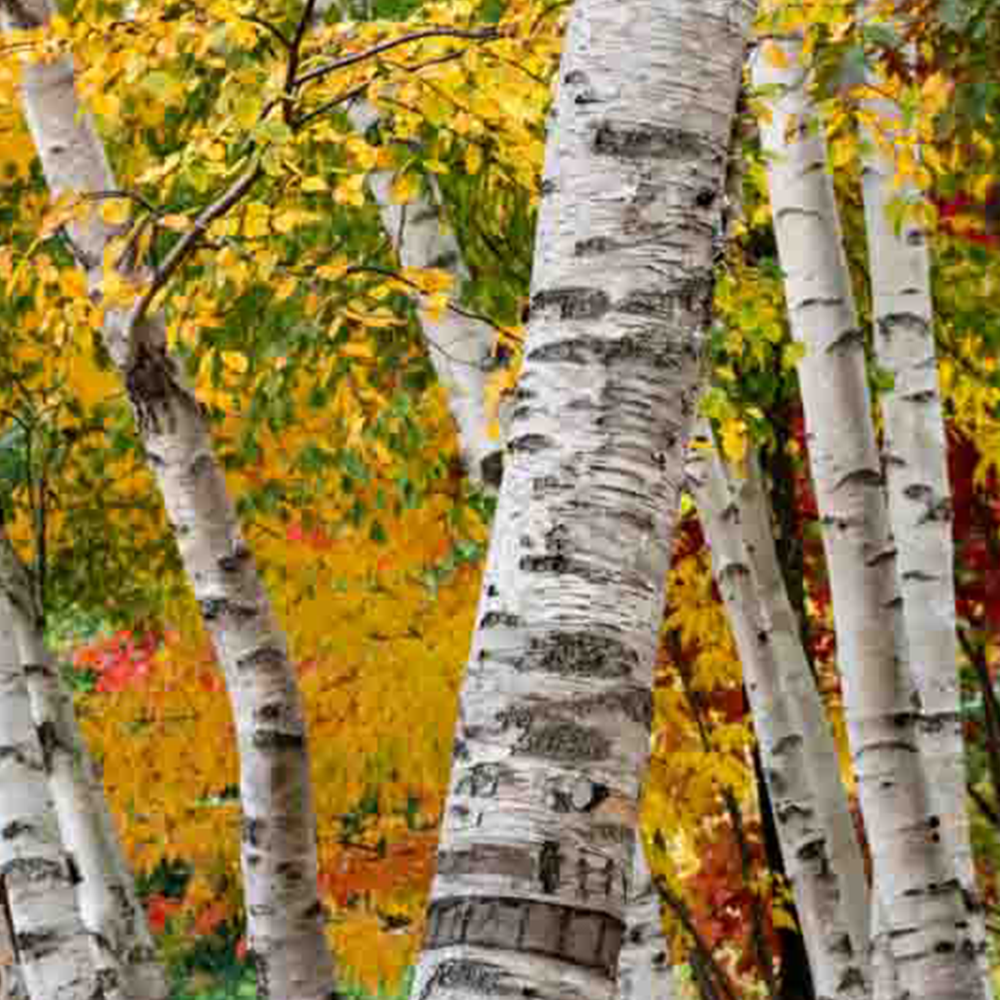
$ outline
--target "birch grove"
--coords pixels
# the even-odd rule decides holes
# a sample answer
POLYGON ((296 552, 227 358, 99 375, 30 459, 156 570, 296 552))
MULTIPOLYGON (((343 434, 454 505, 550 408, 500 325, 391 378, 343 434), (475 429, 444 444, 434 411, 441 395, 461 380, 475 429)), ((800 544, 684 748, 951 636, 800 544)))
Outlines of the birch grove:
POLYGON ((768 182, 793 334, 807 349, 798 369, 806 421, 811 470, 819 506, 830 581, 851 750, 874 867, 875 955, 893 968, 875 972, 879 983, 892 982, 892 995, 955 998, 987 995, 976 964, 976 935, 970 930, 969 911, 954 874, 957 859, 948 856, 937 831, 944 819, 936 813, 917 733, 917 690, 911 673, 899 597, 899 584, 865 370, 864 349, 843 248, 832 182, 826 170, 825 141, 809 102, 798 43, 781 40, 781 59, 757 58, 754 64, 754 84, 779 90, 769 101, 770 119, 761 123, 762 146, 769 157, 768 182))

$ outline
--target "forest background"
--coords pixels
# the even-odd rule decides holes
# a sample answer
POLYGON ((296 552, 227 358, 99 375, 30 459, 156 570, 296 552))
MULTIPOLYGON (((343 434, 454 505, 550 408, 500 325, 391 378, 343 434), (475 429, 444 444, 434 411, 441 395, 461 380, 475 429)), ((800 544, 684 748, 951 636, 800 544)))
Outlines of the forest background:
MULTIPOLYGON (((548 109, 567 3, 369 0, 363 10, 329 10, 312 22, 296 50, 303 69, 323 69, 285 109, 282 96, 300 5, 82 0, 64 6, 46 31, 4 34, 0 63, 0 522, 28 566, 104 783, 155 934, 179 994, 253 995, 242 935, 236 752, 228 701, 138 443, 127 401, 96 335, 102 310, 134 294, 109 265, 99 306, 89 295, 63 227, 94 204, 49 200, 16 96, 24 54, 73 52, 80 96, 96 117, 120 182, 96 208, 140 259, 161 263, 194 231, 201 237, 156 297, 167 313, 169 340, 198 387, 242 522, 289 638, 307 708, 319 835, 320 879, 332 948, 359 991, 399 993, 421 937, 451 751, 457 694, 469 644, 493 502, 490 484, 461 453, 447 394, 432 366, 424 336, 444 314, 494 330, 483 403, 501 439, 503 412, 517 379, 548 109), (405 268, 380 210, 432 197, 465 262, 405 268), (203 215, 255 156, 255 181, 225 213, 203 215), (377 111, 362 122, 344 112, 362 94, 377 111)), ((897 147, 897 178, 923 195, 897 209, 933 229, 936 330, 948 429, 969 796, 977 873, 996 934, 1000 815, 1000 717, 996 681, 1000 619, 1000 442, 995 194, 1000 21, 988 0, 945 0, 859 14, 851 4, 807 3, 796 8, 825 126, 861 319, 871 321, 860 189, 860 81, 873 69, 898 101, 919 147, 897 147)), ((704 964, 741 994, 778 995, 778 968, 804 954, 761 775, 741 673, 695 507, 688 497, 677 534, 656 682, 653 754, 642 821, 660 887, 671 954, 698 991, 704 964)), ((761 101, 747 88, 735 140, 732 237, 718 264, 709 389, 702 400, 726 459, 738 467, 754 444, 770 477, 779 557, 849 778, 827 582, 806 458, 795 366, 755 120, 761 101)), ((764 19, 756 42, 764 57, 780 62, 764 19)), ((870 385, 884 391, 890 377, 872 361, 870 385)))

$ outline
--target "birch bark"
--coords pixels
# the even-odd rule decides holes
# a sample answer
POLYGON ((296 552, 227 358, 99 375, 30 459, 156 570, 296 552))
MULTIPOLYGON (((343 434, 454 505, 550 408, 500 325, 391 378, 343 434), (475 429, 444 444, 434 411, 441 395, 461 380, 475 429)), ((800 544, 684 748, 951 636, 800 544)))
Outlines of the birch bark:
POLYGON ((109 998, 117 996, 141 1000, 164 1000, 169 991, 142 908, 109 811, 100 780, 77 725, 71 694, 66 690, 44 642, 29 574, 0 528, 0 594, 7 598, 22 670, 27 685, 34 723, 41 741, 49 783, 63 844, 77 874, 76 892, 80 914, 89 935, 95 964, 102 977, 102 987, 109 998))
POLYGON ((886 477, 889 515, 895 545, 910 668, 917 692, 917 731, 941 839, 955 862, 984 974, 988 976, 983 916, 973 868, 966 801, 966 780, 958 677, 951 506, 946 443, 935 346, 927 232, 910 218, 897 231, 889 215, 890 202, 899 197, 912 198, 920 194, 910 185, 894 189, 895 160, 890 150, 895 138, 906 140, 899 105, 882 97, 865 100, 864 110, 875 119, 875 127, 866 131, 862 177, 873 304, 874 341, 878 363, 893 376, 893 387, 878 397, 884 424, 882 458, 886 477))
POLYGON ((791 882, 818 998, 862 998, 868 996, 869 896, 861 855, 840 776, 837 753, 821 701, 799 641, 797 625, 781 580, 771 527, 769 509, 755 455, 749 455, 744 479, 732 480, 711 445, 711 429, 704 424, 699 427, 699 445, 688 461, 689 481, 712 555, 713 568, 726 609, 741 661, 785 866, 791 882))
POLYGON ((72 870, 62 849, 56 817, 48 788, 43 748, 31 720, 30 708, 6 597, 0 593, 0 818, 0 880, 6 893, 14 936, 15 955, 31 1000, 94 1000, 102 986, 92 961, 88 936, 77 909, 72 870))
MULTIPOLYGON (((162 315, 133 317, 133 310, 107 309, 103 331, 105 343, 128 391, 149 465, 158 482, 185 567, 226 679, 236 724, 239 751, 242 823, 242 862, 250 949, 257 966, 259 996, 295 1000, 317 1000, 335 995, 332 959, 324 936, 324 912, 318 896, 315 826, 303 711, 284 636, 276 624, 251 554, 242 537, 222 472, 213 455, 209 429, 201 407, 168 353, 162 315)), ((26 117, 53 197, 72 192, 84 195, 117 189, 93 120, 79 107, 69 58, 25 67, 22 93, 26 117)), ((67 227, 78 258, 95 292, 101 279, 104 252, 115 231, 95 219, 67 227)), ((53 11, 47 0, 0 0, 5 26, 28 28, 45 25, 53 11)))
POLYGON ((577 0, 566 43, 545 175, 525 363, 511 418, 505 469, 461 708, 452 776, 425 941, 413 988, 418 999, 512 992, 546 998, 611 997, 623 934, 641 774, 648 748, 651 674, 684 448, 698 380, 700 337, 710 304, 713 231, 718 227, 726 154, 744 47, 743 10, 729 3, 638 0, 624 6, 577 0))
POLYGON ((855 311, 822 133, 809 102, 797 42, 782 41, 784 69, 759 58, 754 67, 755 86, 778 86, 781 94, 770 101, 771 119, 761 123, 762 144, 769 159, 768 180, 793 334, 808 350, 798 367, 806 419, 809 450, 830 579, 852 757, 873 858, 876 901, 886 942, 875 941, 877 954, 891 954, 896 964, 896 995, 941 999, 984 997, 966 906, 954 875, 953 859, 944 852, 919 751, 914 708, 915 689, 908 672, 895 565, 865 369, 864 342, 855 311))

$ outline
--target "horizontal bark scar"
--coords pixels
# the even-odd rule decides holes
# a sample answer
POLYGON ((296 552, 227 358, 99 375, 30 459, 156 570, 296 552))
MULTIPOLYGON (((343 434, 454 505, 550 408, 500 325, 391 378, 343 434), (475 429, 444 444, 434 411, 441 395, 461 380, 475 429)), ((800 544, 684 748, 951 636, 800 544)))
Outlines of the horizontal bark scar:
POLYGON ((680 128, 648 125, 641 127, 604 121, 595 129, 592 147, 595 154, 630 159, 701 160, 707 153, 710 157, 718 152, 713 142, 698 133, 680 128))

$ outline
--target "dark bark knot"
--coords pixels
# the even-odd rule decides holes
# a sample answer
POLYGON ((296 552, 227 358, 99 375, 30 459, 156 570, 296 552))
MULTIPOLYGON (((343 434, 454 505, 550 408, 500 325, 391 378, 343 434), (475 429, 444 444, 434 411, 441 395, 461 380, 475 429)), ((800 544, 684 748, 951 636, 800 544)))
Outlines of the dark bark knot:
POLYGON ((134 410, 140 433, 158 433, 165 429, 173 429, 170 420, 170 407, 172 400, 186 397, 176 378, 173 362, 162 347, 152 348, 141 340, 137 346, 134 357, 125 374, 126 389, 134 410))

